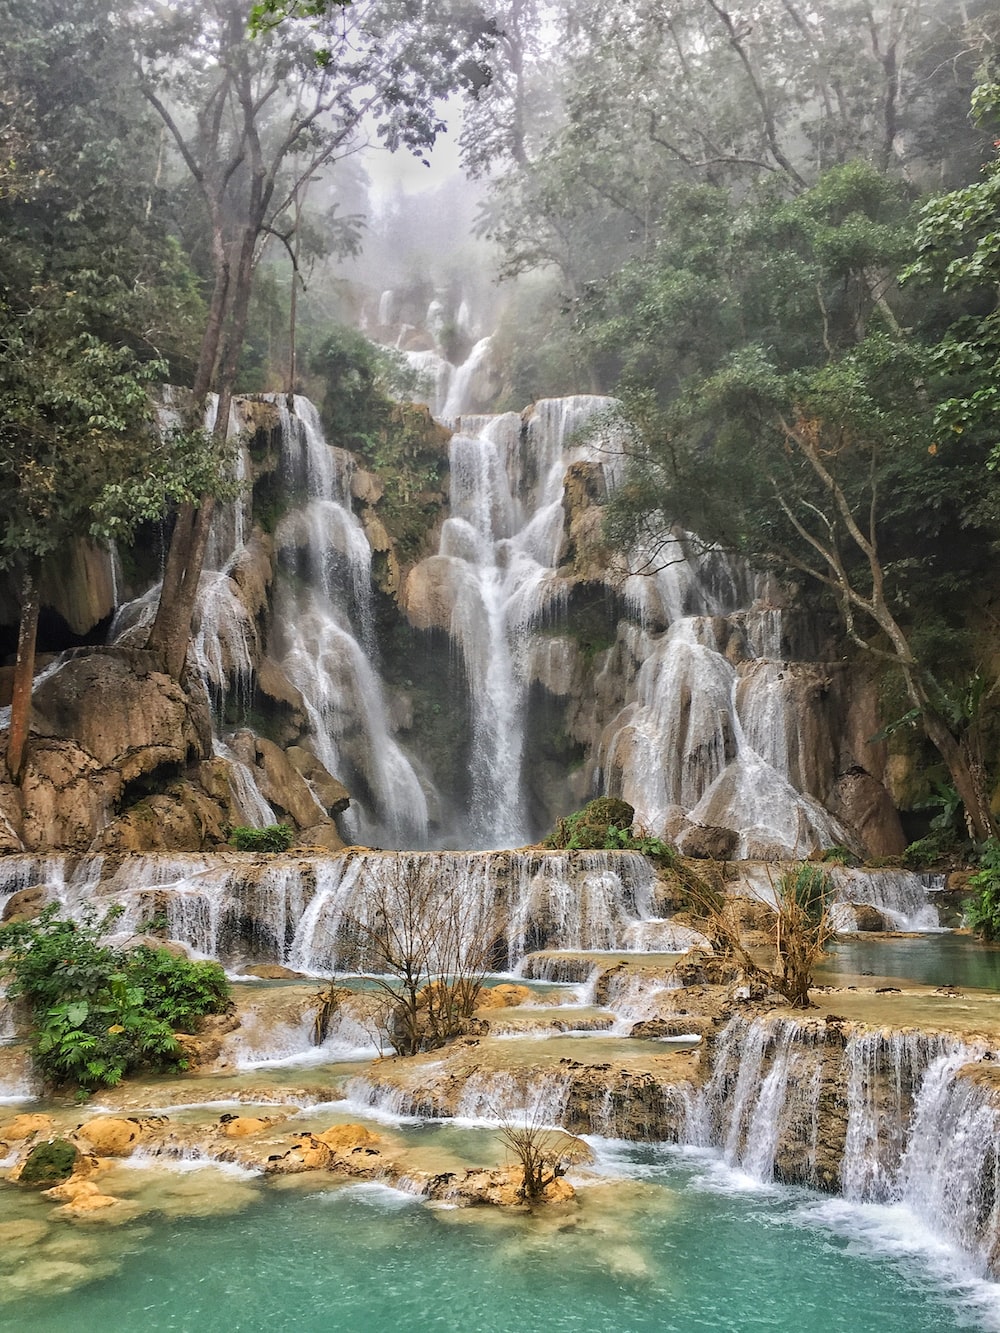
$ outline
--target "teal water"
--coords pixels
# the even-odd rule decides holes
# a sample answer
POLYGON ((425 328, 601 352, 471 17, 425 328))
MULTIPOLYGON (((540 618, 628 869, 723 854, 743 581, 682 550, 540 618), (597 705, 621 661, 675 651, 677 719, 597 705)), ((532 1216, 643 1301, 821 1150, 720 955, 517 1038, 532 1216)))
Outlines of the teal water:
POLYGON ((834 982, 837 975, 849 974, 901 979, 934 986, 953 985, 1000 991, 1000 947, 987 945, 969 936, 946 933, 934 933, 914 938, 888 939, 883 938, 842 940, 831 944, 829 958, 817 972, 817 980, 834 982))
POLYGON ((274 1331, 358 1333, 535 1333, 755 1333, 927 1333, 1000 1328, 1000 1288, 963 1276, 954 1256, 934 1246, 900 1209, 863 1209, 803 1191, 753 1188, 712 1161, 674 1150, 614 1145, 609 1169, 620 1178, 583 1191, 581 1207, 546 1211, 534 1217, 488 1210, 436 1210, 378 1186, 328 1188, 316 1177, 291 1189, 269 1189, 254 1181, 237 1183, 249 1196, 241 1211, 225 1216, 173 1218, 113 1229, 96 1224, 65 1231, 91 1248, 95 1274, 102 1271, 99 1250, 114 1256, 115 1270, 62 1295, 51 1279, 27 1299, 0 1302, 0 1326, 32 1333, 96 1333, 274 1331))

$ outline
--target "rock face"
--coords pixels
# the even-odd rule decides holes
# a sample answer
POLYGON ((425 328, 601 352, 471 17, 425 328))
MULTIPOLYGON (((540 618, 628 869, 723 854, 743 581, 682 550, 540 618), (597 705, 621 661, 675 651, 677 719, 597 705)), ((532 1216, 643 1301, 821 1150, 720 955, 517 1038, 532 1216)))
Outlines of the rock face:
POLYGON ((859 766, 853 766, 838 778, 830 802, 830 808, 837 817, 857 831, 870 857, 899 856, 905 849, 907 842, 898 813, 886 788, 869 773, 859 766))
MULTIPOLYGON (((82 652, 69 658, 55 673, 38 684, 33 695, 32 732, 21 787, 0 781, 0 852, 68 850, 113 852, 192 851, 225 845, 231 827, 247 822, 232 763, 212 754, 212 730, 207 698, 200 686, 187 691, 159 670, 155 655, 128 648, 82 652)), ((245 758, 258 772, 259 786, 281 817, 304 832, 303 843, 335 850, 344 846, 331 815, 345 809, 351 797, 310 751, 297 746, 293 762, 276 743, 251 736, 245 758)), ((252 601, 264 598, 264 575, 248 557, 243 570, 252 601)))
POLYGON ((125 783, 167 765, 183 765, 189 761, 207 758, 211 753, 211 726, 206 699, 198 694, 189 694, 157 668, 156 656, 137 650, 116 652, 95 652, 70 659, 55 675, 38 685, 33 696, 33 730, 40 736, 52 738, 71 737, 102 768, 113 767, 125 783))

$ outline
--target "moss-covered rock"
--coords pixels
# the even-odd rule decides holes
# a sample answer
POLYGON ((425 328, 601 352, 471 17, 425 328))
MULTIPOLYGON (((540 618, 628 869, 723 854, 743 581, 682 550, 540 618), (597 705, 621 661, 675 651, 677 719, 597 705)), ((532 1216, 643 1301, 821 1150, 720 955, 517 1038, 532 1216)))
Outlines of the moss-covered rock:
POLYGON ((73 1171, 78 1157, 78 1149, 66 1139, 57 1138, 42 1142, 33 1147, 24 1162, 19 1177, 20 1182, 27 1185, 52 1186, 69 1178, 73 1171))
POLYGON ((558 849, 575 849, 584 850, 603 849, 609 845, 609 829, 613 827, 620 830, 630 830, 634 817, 634 808, 626 802, 613 797, 601 797, 592 801, 581 810, 558 821, 556 827, 544 842, 547 847, 558 849))

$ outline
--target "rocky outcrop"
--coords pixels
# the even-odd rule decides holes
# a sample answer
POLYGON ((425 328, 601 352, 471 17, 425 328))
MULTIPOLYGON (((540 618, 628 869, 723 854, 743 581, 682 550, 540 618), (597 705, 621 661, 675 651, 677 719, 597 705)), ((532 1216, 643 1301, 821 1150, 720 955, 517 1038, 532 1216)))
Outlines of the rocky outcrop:
POLYGON ((829 804, 831 810, 837 818, 857 831, 868 856, 874 858, 900 856, 908 845, 898 813, 886 788, 876 778, 859 766, 853 766, 838 777, 829 804))
POLYGON ((33 696, 32 731, 45 738, 71 738, 103 769, 113 768, 126 783, 168 765, 179 766, 211 755, 211 725, 207 701, 200 691, 189 693, 161 671, 155 655, 136 650, 90 652, 70 658, 55 674, 37 686, 33 696))

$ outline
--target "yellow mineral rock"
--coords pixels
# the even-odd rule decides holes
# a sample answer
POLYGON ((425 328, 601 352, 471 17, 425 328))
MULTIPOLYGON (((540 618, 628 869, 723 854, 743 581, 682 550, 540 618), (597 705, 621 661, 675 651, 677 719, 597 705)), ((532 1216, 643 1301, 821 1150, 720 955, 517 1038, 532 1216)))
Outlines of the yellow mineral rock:
POLYGON ((130 1155, 138 1144, 142 1134, 141 1124, 131 1120, 108 1117, 102 1117, 84 1123, 77 1130, 76 1137, 83 1137, 99 1156, 120 1157, 130 1155))
POLYGON ((14 1142, 26 1139, 36 1134, 50 1134, 54 1126, 54 1119, 49 1115, 33 1113, 24 1113, 15 1116, 12 1120, 0 1127, 0 1140, 8 1142, 14 1142))

